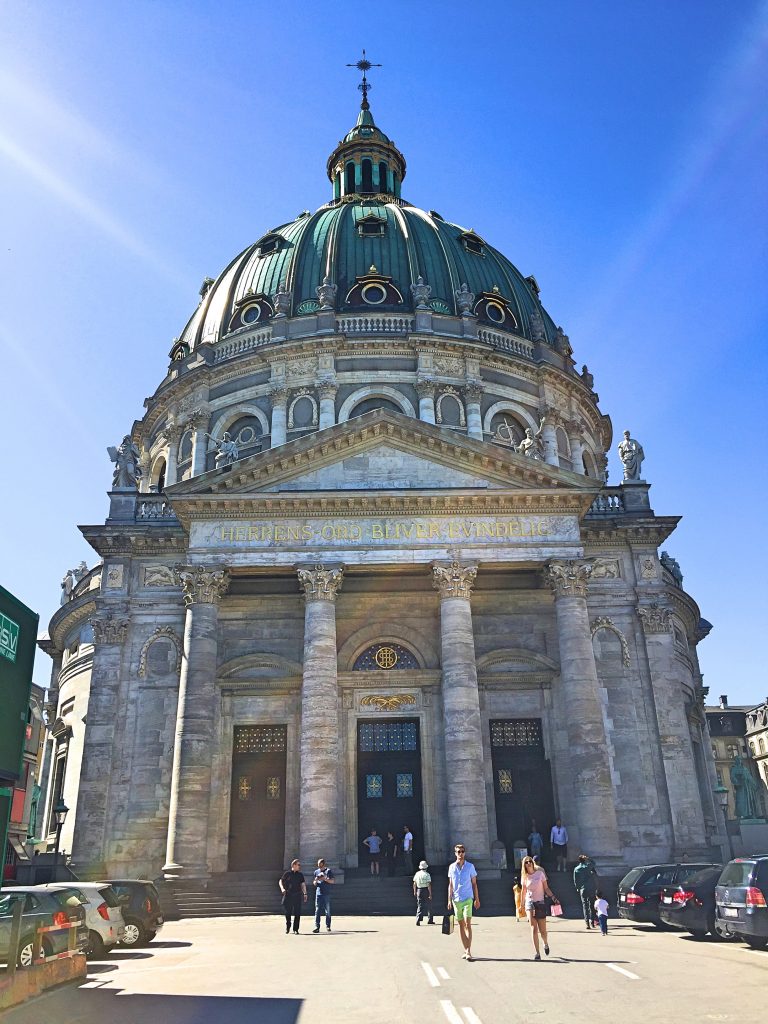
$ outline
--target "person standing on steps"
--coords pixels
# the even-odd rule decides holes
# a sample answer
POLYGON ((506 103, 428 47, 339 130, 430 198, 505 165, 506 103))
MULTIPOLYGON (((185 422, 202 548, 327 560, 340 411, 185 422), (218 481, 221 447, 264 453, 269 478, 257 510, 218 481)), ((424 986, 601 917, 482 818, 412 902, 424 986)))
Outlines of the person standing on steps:
POLYGON ((432 909, 432 893, 431 876, 428 871, 429 864, 425 861, 420 861, 419 868, 413 878, 413 891, 417 901, 417 910, 416 925, 420 926, 422 919, 428 916, 428 924, 435 925, 432 909))
POLYGON ((471 953, 472 937, 472 910, 481 908, 477 882, 477 872, 473 864, 465 859, 465 847, 458 843, 455 848, 456 861, 448 868, 448 909, 453 908, 454 914, 459 926, 459 933, 464 951, 462 957, 470 962, 473 958, 471 953))
POLYGON ((395 876, 398 848, 398 842, 392 830, 388 831, 384 846, 384 855, 387 860, 387 873, 389 877, 395 876))
POLYGON ((413 836, 408 825, 404 825, 403 830, 403 845, 402 843, 405 870, 407 875, 413 876, 413 858, 412 854, 413 848, 413 836))
POLYGON ((312 933, 319 933, 321 917, 325 915, 326 930, 331 933, 331 911, 330 888, 335 882, 332 870, 327 867, 325 860, 321 858, 317 863, 317 867, 313 876, 313 884, 315 888, 315 927, 312 933))
POLYGON ((554 851, 556 859, 556 871, 567 871, 567 848, 568 836, 567 829, 563 826, 560 817, 552 827, 550 835, 550 839, 551 849, 554 851))
POLYGON ((546 919, 547 913, 546 896, 554 900, 554 895, 549 888, 546 874, 544 870, 536 865, 532 857, 528 856, 523 859, 521 871, 522 903, 530 923, 535 953, 534 960, 540 962, 539 935, 543 941, 545 955, 549 956, 550 950, 548 943, 546 919))
POLYGON ((537 828, 535 820, 532 820, 531 824, 532 828, 527 840, 529 853, 537 862, 540 858, 544 847, 544 841, 543 837, 537 828))
POLYGON ((597 883, 597 871, 593 860, 582 852, 573 873, 573 883, 579 895, 587 929, 594 927, 594 902, 597 883))
POLYGON ((379 877, 379 865, 382 840, 378 834, 376 829, 372 828, 369 836, 362 843, 367 847, 370 855, 370 870, 371 876, 379 877))
POLYGON ((299 859, 294 859, 291 863, 290 870, 285 872, 279 881, 279 887, 281 891, 286 925, 286 935, 291 931, 291 919, 293 919, 293 933, 298 935, 302 908, 302 904, 307 901, 307 891, 305 878, 300 869, 301 865, 299 859))

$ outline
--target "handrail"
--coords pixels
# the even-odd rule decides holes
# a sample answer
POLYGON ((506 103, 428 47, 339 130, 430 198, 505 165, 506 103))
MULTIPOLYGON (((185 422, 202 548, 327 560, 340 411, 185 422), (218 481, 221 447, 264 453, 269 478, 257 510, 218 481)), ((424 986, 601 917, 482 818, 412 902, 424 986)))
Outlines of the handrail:
POLYGON ((338 316, 336 321, 337 329, 340 333, 354 334, 359 333, 382 333, 386 334, 399 333, 408 333, 413 330, 414 317, 409 315, 395 314, 369 314, 365 315, 346 315, 338 316))

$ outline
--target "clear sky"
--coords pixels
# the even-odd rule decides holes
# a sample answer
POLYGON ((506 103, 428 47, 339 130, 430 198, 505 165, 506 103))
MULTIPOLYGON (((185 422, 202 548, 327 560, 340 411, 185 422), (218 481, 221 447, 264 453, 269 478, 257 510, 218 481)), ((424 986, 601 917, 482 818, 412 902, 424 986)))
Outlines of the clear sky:
MULTIPOLYGON (((195 2, 5 0, 0 8, 0 428, 3 458, 0 510, 0 582, 47 619, 57 606, 64 570, 97 559, 75 527, 104 520, 112 469, 105 448, 119 442, 165 374, 168 351, 197 302, 198 286, 265 231, 330 199, 325 159, 358 114, 357 73, 345 67, 365 48, 384 67, 371 73, 373 114, 409 161, 403 197, 480 233, 541 285, 543 302, 594 375, 602 409, 615 423, 609 482, 622 477, 614 446, 626 427, 643 443, 655 512, 685 517, 665 547, 680 561, 687 588, 715 628, 698 649, 711 700, 725 692, 733 703, 754 703, 768 696, 765 660, 767 560, 766 459, 759 448, 766 431, 768 4, 754 0, 509 0, 500 3, 392 2, 385 4, 199 0, 195 2)), ((35 678, 47 681, 49 659, 39 653, 35 678)))

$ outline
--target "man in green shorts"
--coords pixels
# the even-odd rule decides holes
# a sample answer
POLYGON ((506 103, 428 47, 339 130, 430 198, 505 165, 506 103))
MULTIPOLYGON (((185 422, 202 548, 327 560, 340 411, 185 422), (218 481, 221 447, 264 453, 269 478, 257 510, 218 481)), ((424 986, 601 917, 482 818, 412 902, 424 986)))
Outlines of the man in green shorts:
POLYGON ((473 864, 465 859, 465 847, 458 843, 455 847, 456 861, 448 868, 448 910, 452 907, 459 926, 459 932, 463 949, 462 957, 470 962, 473 958, 471 953, 472 935, 472 910, 480 908, 480 902, 477 881, 477 873, 473 864))

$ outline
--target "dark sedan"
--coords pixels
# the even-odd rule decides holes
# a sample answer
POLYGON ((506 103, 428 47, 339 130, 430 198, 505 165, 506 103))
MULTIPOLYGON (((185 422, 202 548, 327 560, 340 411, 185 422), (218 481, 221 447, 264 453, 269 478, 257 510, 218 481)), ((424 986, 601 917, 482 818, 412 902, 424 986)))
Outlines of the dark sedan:
POLYGON ((661 922, 672 927, 686 930, 696 938, 703 939, 708 932, 714 936, 724 936, 722 931, 718 931, 715 910, 715 886, 722 870, 722 865, 712 865, 690 876, 676 885, 666 886, 661 890, 659 902, 659 913, 661 922))
POLYGON ((726 865, 718 881, 715 894, 718 919, 736 935, 754 949, 764 949, 768 944, 768 855, 736 858, 726 865))
POLYGON ((648 923, 663 927, 659 914, 659 898, 663 888, 678 885, 701 870, 715 865, 704 863, 675 863, 658 865, 640 866, 632 869, 620 882, 618 888, 618 906, 619 916, 635 923, 648 923))

